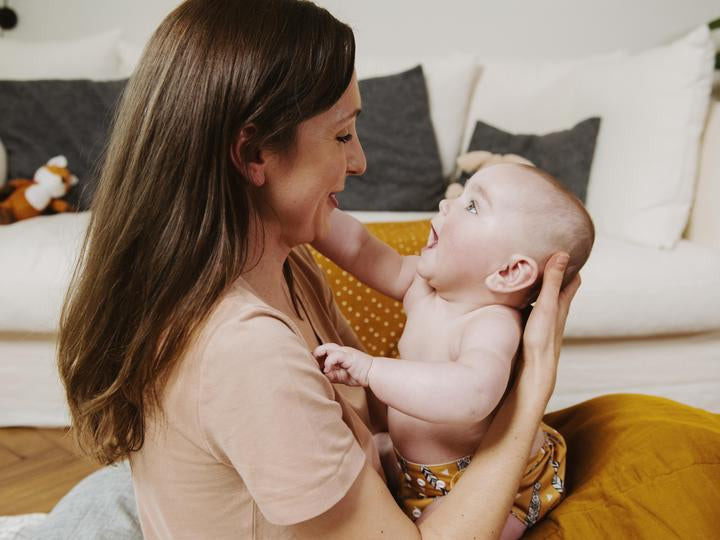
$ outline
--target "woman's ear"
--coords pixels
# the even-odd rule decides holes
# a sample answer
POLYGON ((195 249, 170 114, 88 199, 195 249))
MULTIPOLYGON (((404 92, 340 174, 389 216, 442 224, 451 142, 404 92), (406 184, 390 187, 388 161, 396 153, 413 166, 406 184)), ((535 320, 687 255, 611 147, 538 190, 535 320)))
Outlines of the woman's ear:
POLYGON ((243 158, 243 148, 251 137, 256 134, 257 128, 252 124, 248 124, 240 129, 230 149, 232 163, 239 172, 248 178, 248 179, 254 186, 259 187, 265 183, 265 179, 264 162, 258 149, 255 156, 250 160, 246 162, 243 158))
POLYGON ((527 288, 533 285, 537 280, 539 273, 538 265, 534 258, 524 255, 513 255, 507 264, 486 278, 485 283, 489 290, 496 293, 513 293, 527 288))

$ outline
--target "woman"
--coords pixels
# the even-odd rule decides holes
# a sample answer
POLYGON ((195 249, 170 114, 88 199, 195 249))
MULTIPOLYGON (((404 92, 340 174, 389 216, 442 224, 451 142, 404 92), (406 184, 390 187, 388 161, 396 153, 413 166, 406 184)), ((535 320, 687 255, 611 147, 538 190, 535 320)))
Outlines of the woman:
POLYGON ((360 347, 338 310, 323 277, 302 245, 322 233, 347 175, 363 174, 366 162, 354 125, 362 104, 354 71, 354 39, 351 29, 311 3, 293 0, 189 0, 169 15, 154 34, 125 93, 112 134, 84 250, 62 317, 59 360, 78 440, 85 451, 103 464, 129 457, 143 532, 146 538, 426 538, 497 537, 502 530, 537 427, 553 388, 559 347, 567 309, 579 282, 560 293, 564 258, 557 255, 549 265, 538 306, 528 321, 521 372, 465 475, 441 507, 418 527, 403 514, 389 494, 371 432, 385 432, 384 408, 371 396, 330 385, 309 351, 325 340, 360 347))

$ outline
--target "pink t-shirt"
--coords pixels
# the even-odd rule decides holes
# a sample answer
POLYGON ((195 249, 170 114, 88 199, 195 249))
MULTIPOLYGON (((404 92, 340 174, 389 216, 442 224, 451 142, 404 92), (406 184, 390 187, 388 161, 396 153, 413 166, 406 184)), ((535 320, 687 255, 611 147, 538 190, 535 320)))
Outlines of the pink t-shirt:
MULTIPOLYGON (((165 416, 155 415, 147 418, 144 446, 130 457, 134 488, 145 539, 284 539, 293 537, 287 525, 305 521, 328 510, 346 494, 367 459, 382 477, 382 468, 369 428, 371 422, 364 390, 332 385, 321 372, 309 349, 314 345, 287 316, 260 300, 243 279, 239 279, 215 308, 202 329, 169 377, 161 397, 165 416)), ((362 348, 337 308, 332 293, 306 247, 294 249, 290 256, 297 296, 317 336, 324 342, 331 341, 362 348)))

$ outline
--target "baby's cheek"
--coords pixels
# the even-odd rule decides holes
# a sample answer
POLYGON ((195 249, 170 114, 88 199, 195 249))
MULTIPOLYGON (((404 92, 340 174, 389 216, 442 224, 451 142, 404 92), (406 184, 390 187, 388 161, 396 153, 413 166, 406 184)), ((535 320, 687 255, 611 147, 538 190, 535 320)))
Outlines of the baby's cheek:
POLYGON ((477 243, 465 237, 461 237, 450 239, 448 243, 449 250, 457 265, 461 268, 471 270, 472 266, 476 264, 478 257, 477 249, 478 249, 477 243))

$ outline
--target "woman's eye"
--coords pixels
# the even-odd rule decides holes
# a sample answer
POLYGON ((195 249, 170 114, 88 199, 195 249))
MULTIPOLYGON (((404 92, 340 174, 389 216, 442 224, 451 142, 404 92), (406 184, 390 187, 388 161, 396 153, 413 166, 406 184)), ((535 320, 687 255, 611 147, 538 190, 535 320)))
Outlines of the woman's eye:
POLYGON ((467 206, 466 205, 466 210, 474 214, 475 214, 479 213, 477 211, 476 204, 474 200, 471 200, 467 206))
POLYGON ((348 134, 346 135, 337 137, 337 140, 342 143, 345 144, 349 142, 352 138, 352 134, 348 134))

